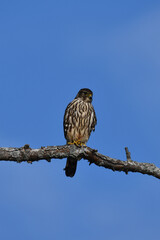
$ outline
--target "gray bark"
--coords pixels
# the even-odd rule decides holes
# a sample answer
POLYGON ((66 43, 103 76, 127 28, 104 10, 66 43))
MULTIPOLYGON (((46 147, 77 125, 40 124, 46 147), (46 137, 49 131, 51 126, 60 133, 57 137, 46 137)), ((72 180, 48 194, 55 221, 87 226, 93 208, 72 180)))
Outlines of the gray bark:
POLYGON ((128 148, 125 148, 127 160, 125 161, 120 160, 103 155, 99 153, 95 150, 88 147, 78 147, 74 145, 51 146, 43 147, 39 149, 31 149, 27 143, 24 147, 18 148, 0 148, 0 161, 14 161, 19 163, 27 161, 25 162, 31 163, 35 161, 43 160, 44 159, 50 162, 52 158, 60 159, 70 157, 76 158, 80 160, 81 158, 88 160, 90 164, 93 163, 99 166, 116 171, 122 171, 126 173, 131 172, 138 172, 144 174, 150 175, 160 179, 160 168, 156 167, 153 163, 142 163, 131 160, 130 151, 129 153, 128 148))

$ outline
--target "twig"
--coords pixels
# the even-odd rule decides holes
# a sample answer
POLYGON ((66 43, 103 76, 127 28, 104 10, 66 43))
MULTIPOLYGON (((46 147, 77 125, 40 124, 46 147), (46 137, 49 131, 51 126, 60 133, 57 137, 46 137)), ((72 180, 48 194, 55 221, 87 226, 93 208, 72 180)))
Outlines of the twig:
POLYGON ((131 155, 128 149, 128 147, 125 147, 125 149, 127 161, 133 161, 131 159, 131 155))

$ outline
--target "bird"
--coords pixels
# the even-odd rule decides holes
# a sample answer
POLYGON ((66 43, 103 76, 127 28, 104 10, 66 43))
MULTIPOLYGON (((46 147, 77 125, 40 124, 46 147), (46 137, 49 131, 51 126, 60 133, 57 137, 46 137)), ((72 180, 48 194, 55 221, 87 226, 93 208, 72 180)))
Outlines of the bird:
MULTIPOLYGON (((78 146, 86 146, 86 144, 90 136, 91 132, 95 130, 95 127, 97 123, 97 119, 95 111, 93 105, 92 106, 93 93, 90 89, 86 88, 82 88, 84 89, 80 89, 73 101, 69 103, 65 111, 64 116, 63 122, 64 134, 67 144, 74 144, 78 146)), ((73 177, 75 174, 77 166, 77 160, 79 160, 72 157, 68 157, 67 159, 66 166, 64 169, 67 177, 73 177)))

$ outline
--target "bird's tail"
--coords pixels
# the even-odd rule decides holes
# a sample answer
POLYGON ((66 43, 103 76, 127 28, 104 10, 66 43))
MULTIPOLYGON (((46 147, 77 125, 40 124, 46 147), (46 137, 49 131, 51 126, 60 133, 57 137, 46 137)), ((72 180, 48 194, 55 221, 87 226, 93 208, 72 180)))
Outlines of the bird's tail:
POLYGON ((67 159, 65 170, 64 168, 66 176, 71 177, 73 177, 75 175, 77 164, 77 160, 75 158, 69 157, 67 159))

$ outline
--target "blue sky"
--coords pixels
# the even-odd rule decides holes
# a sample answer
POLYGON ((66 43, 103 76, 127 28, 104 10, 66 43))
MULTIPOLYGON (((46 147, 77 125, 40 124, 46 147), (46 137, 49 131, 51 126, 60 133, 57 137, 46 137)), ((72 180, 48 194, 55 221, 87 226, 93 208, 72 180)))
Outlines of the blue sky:
MULTIPOLYGON (((72 1, 40 1, 2 1, 0 3, 0 81, 1 85, 0 104, 1 108, 0 129, 0 147, 20 147, 27 143, 33 148, 38 148, 42 146, 66 144, 63 134, 63 116, 66 106, 75 96, 80 88, 89 87, 94 93, 94 99, 93 104, 97 114, 98 123, 95 131, 88 142, 88 146, 98 149, 99 152, 109 156, 125 160, 124 146, 128 146, 134 161, 151 162, 160 167, 159 150, 160 144, 160 114, 159 110, 160 94, 160 5, 159 1, 128 1, 124 0, 104 1, 72 1)), ((19 164, 7 162, 0 162, 0 236, 2 240, 19 239, 44 239, 48 240, 55 239, 83 240, 110 239, 126 240, 149 239, 159 239, 159 215, 160 183, 158 179, 136 173, 125 174, 104 169, 93 165, 89 166, 86 160, 79 161, 75 178, 66 178, 63 170, 66 160, 54 160, 50 163, 43 161, 31 164, 23 163, 19 164)))

